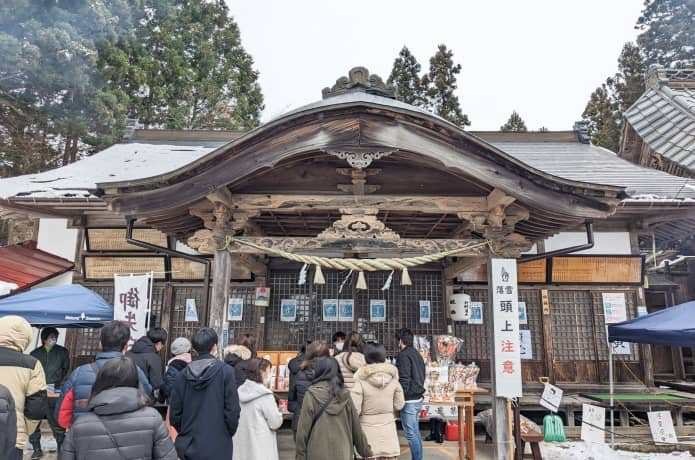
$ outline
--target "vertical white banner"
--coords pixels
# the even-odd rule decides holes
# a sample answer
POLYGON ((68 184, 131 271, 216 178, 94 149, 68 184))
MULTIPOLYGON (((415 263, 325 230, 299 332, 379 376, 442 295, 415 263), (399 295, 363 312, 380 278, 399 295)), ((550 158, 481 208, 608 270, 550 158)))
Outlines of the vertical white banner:
POLYGON ((149 283, 151 279, 151 275, 147 274, 143 275, 120 275, 116 274, 114 277, 114 320, 118 320, 123 321, 129 324, 131 336, 128 345, 129 349, 135 341, 146 334, 147 330, 147 320, 150 308, 149 290, 149 283))
POLYGON ((490 274, 492 294, 491 304, 495 353, 495 387, 497 397, 513 398, 522 396, 522 387, 518 301, 516 259, 492 258, 490 262, 490 274))

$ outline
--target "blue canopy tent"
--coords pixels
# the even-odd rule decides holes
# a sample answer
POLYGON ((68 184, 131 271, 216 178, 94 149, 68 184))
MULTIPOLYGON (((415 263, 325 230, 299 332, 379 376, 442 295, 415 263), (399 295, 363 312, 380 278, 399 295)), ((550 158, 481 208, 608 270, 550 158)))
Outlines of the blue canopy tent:
POLYGON ((40 288, 0 299, 0 316, 15 315, 23 317, 33 326, 42 327, 52 326, 57 327, 100 327, 107 322, 113 320, 113 306, 106 302, 100 295, 81 285, 66 285, 55 287, 40 288))
POLYGON ((611 342, 619 341, 672 346, 695 347, 695 301, 691 301, 630 320, 619 323, 608 325, 608 337, 611 342))

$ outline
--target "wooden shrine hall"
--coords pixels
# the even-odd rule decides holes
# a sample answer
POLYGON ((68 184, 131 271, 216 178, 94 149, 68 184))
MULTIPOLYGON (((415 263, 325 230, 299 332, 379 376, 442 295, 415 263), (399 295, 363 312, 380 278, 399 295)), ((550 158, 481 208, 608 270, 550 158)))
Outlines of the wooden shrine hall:
MULTIPOLYGON (((154 288, 153 320, 176 336, 185 335, 204 322, 233 339, 241 333, 257 334, 262 350, 297 350, 309 339, 329 339, 334 332, 356 330, 369 339, 382 341, 391 353, 396 351, 394 332, 403 326, 425 336, 452 333, 464 339, 460 360, 481 364, 481 381, 489 380, 489 339, 485 265, 488 254, 518 259, 521 300, 526 303, 528 321, 520 327, 531 330, 532 357, 522 362, 525 383, 547 375, 555 382, 590 384, 607 383, 607 353, 601 292, 623 292, 630 318, 644 302, 644 235, 659 235, 653 244, 666 245, 683 235, 665 226, 689 218, 695 201, 694 181, 635 166, 588 142, 585 127, 578 125, 571 131, 527 133, 467 132, 427 111, 395 100, 394 89, 360 66, 323 91, 323 99, 276 118, 249 132, 163 131, 136 130, 129 140, 74 164, 45 173, 3 180, 0 184, 0 208, 9 213, 68 219, 68 226, 81 231, 76 251, 78 280, 109 297, 113 293, 113 273, 161 271, 154 288), (452 322, 445 307, 452 293, 461 289, 485 306, 479 323, 452 322), (353 321, 322 321, 323 299, 354 299, 353 321), (320 257, 343 268, 323 268, 319 278, 312 263, 302 275, 303 262, 288 259, 287 254, 320 257), (370 299, 386 300, 384 321, 370 322, 370 299), (227 321, 227 306, 230 298, 243 300, 242 320, 227 321), (200 322, 184 321, 184 309, 187 298, 197 299, 200 322), (296 316, 289 321, 281 319, 283 299, 296 301, 296 316), (269 306, 254 305, 257 287, 270 287, 269 306), (425 300, 431 303, 431 317, 422 322, 417 303, 425 300), (398 263, 418 259, 403 273, 398 263), (345 259, 356 268, 339 265, 345 259), (101 171, 85 178, 84 171, 101 171)), ((619 381, 631 381, 631 372, 648 382, 654 381, 649 347, 634 345, 616 370, 619 381)), ((89 356, 95 339, 86 332, 76 332, 73 345, 80 356, 89 356)))

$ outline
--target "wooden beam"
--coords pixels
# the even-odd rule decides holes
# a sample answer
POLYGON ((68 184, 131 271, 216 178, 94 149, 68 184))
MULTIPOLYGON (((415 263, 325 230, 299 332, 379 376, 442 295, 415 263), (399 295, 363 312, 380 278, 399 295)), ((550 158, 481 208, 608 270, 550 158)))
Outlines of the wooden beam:
POLYGON ((374 195, 258 195, 240 194, 231 196, 231 207, 236 210, 286 212, 293 212, 313 210, 336 210, 341 208, 360 207, 376 208, 380 210, 451 214, 462 212, 488 212, 488 198, 484 196, 476 197, 432 196, 374 195))
POLYGON ((444 272, 445 279, 448 280, 456 278, 460 274, 473 267, 475 267, 485 263, 486 257, 482 256, 474 256, 470 257, 460 257, 459 260, 445 267, 444 272))
POLYGON ((515 197, 508 195, 499 189, 495 188, 490 193, 487 197, 487 209, 488 211, 498 207, 505 208, 515 201, 516 199, 515 197))

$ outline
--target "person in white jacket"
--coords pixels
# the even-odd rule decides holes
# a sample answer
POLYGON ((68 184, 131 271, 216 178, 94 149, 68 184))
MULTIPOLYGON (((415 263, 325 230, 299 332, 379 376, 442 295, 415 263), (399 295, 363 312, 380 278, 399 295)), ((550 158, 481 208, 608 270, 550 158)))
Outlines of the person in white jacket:
POLYGON ((271 363, 264 359, 252 359, 248 361, 247 374, 247 380, 238 388, 238 392, 241 410, 238 428, 233 438, 234 447, 233 454, 233 460, 278 460, 279 456, 276 436, 276 432, 282 425, 283 417, 278 408, 272 391, 263 384, 269 379, 271 372, 271 363))

